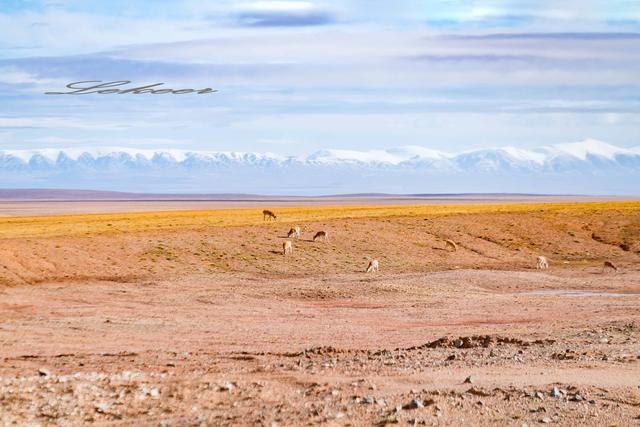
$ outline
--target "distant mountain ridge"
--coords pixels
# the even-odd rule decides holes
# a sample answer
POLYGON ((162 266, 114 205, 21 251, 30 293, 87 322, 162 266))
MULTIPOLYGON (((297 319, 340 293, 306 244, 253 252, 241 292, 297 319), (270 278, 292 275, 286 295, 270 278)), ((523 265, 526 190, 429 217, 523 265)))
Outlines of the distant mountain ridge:
MULTIPOLYGON (((338 194, 314 196, 265 195, 233 193, 204 194, 184 193, 180 194, 164 193, 135 193, 95 190, 30 188, 28 189, 0 189, 0 201, 158 201, 210 201, 223 202, 230 201, 241 202, 278 201, 296 202, 319 201, 327 199, 348 200, 356 201, 360 199, 367 200, 441 200, 445 199, 456 200, 487 200, 534 199, 538 198, 547 199, 554 196, 542 194, 494 193, 473 193, 403 194, 374 193, 338 194)), ((561 195, 557 197, 575 198, 581 196, 561 195)))
POLYGON ((510 147, 478 149, 457 153, 449 153, 418 146, 407 146, 381 150, 360 151, 335 149, 322 150, 305 157, 285 156, 269 153, 131 149, 127 148, 85 148, 26 150, 0 150, 0 186, 22 188, 32 187, 61 188, 79 187, 131 192, 203 192, 282 194, 324 194, 374 192, 402 193, 439 192, 500 192, 604 194, 639 194, 640 186, 628 179, 640 177, 640 147, 624 148, 590 139, 582 142, 552 145, 529 150, 510 147))

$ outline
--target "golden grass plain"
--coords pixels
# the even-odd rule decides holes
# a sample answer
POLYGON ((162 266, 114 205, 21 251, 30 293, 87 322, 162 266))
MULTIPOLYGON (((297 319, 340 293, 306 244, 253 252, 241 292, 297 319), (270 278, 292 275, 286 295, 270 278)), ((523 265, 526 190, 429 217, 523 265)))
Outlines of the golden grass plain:
POLYGON ((291 223, 307 223, 320 221, 394 217, 441 217, 453 215, 498 213, 518 213, 533 212, 554 214, 565 212, 569 215, 577 213, 584 214, 615 211, 634 213, 640 212, 640 202, 634 201, 617 202, 527 203, 503 204, 404 205, 362 206, 328 206, 283 208, 275 210, 278 217, 277 221, 263 221, 262 209, 254 208, 144 212, 10 217, 0 218, 0 239, 6 238, 73 236, 120 233, 133 233, 153 231, 169 231, 205 229, 211 227, 227 227, 261 225, 269 224, 274 226, 291 223))

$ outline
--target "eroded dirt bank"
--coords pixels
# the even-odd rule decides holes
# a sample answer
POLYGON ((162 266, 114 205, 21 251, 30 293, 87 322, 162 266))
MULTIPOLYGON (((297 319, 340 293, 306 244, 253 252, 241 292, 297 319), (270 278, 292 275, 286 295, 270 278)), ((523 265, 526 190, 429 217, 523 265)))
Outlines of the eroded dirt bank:
MULTIPOLYGON (((394 273, 425 272, 458 269, 532 269, 538 255, 546 255, 554 268, 578 268, 601 267, 604 260, 610 260, 622 267, 636 264, 640 258, 640 204, 606 204, 596 208, 589 204, 574 204, 564 208, 550 205, 524 205, 524 211, 503 212, 499 209, 516 209, 508 205, 495 206, 496 212, 438 214, 440 207, 435 206, 432 216, 430 207, 402 207, 394 214, 405 212, 410 216, 385 216, 390 208, 366 207, 369 217, 348 217, 362 213, 358 208, 341 208, 302 215, 284 213, 274 222, 263 222, 260 210, 239 211, 230 216, 229 211, 126 214, 107 216, 48 217, 41 221, 28 218, 0 220, 0 285, 32 284, 50 282, 104 280, 128 282, 182 277, 195 274, 246 274, 277 279, 284 277, 309 277, 362 272, 366 266, 366 256, 378 259, 383 272, 394 273), (293 241, 293 255, 285 259, 282 255, 282 244, 292 226, 307 227, 300 238, 293 241), (321 230, 329 232, 329 242, 312 241, 314 233, 321 230), (219 226, 226 222, 232 223, 239 218, 239 223, 254 221, 257 225, 219 226), (455 253, 446 250, 446 239, 454 241, 459 248, 455 253), (336 216, 341 218, 322 220, 322 216, 336 216)), ((452 209, 477 209, 483 206, 458 207, 452 209)))

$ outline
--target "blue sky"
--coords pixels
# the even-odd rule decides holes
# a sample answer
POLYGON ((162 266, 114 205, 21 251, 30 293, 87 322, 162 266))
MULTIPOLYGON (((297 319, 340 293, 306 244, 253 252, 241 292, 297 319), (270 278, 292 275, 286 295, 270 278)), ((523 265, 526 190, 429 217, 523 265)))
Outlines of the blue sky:
POLYGON ((382 0, 324 1, 164 1, 0 0, 0 149, 114 146, 262 152, 302 155, 324 148, 362 149, 414 145, 449 151, 508 145, 524 148, 594 138, 621 146, 640 146, 640 1, 454 1, 382 0), (174 89, 214 87, 220 91, 214 94, 170 96, 132 95, 45 96, 43 92, 62 90, 67 83, 81 80, 130 80, 139 85, 161 82, 174 89))

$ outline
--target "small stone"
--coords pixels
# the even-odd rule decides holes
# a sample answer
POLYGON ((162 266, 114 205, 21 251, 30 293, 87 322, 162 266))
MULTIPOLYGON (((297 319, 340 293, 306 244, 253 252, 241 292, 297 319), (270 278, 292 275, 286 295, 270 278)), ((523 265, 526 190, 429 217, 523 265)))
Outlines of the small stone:
POLYGON ((544 395, 539 391, 538 390, 535 394, 536 397, 540 399, 543 399, 544 397, 544 395))
POLYGON ((44 368, 39 368, 38 371, 39 375, 44 377, 48 377, 51 376, 51 372, 48 369, 44 368))
POLYGON ((552 397, 556 398, 561 397, 561 394, 558 388, 554 386, 550 394, 552 397))
POLYGON ((374 402, 374 398, 370 396, 366 396, 361 399, 361 403, 366 404, 373 404, 374 402))
POLYGON ((526 423, 524 423, 520 426, 523 427, 528 427, 530 426, 526 423))
POLYGON ((457 340, 454 340, 453 345, 458 348, 461 348, 464 344, 463 340, 459 339, 455 339, 457 340))
POLYGON ((408 404, 404 405, 403 409, 407 409, 408 410, 412 409, 416 409, 424 407, 423 403, 419 400, 417 399, 413 399, 408 404))
POLYGON ((330 419, 339 419, 345 417, 345 414, 342 412, 338 412, 331 414, 327 417, 330 419))
POLYGON ((456 359, 456 355, 454 354, 450 354, 452 355, 448 356, 446 360, 448 361, 452 361, 456 359))
POLYGON ((543 417, 541 420, 542 423, 548 424, 552 422, 551 418, 549 417, 543 417))
POLYGON ((104 413, 109 409, 110 405, 106 402, 100 402, 96 404, 95 403, 95 408, 96 412, 100 413, 104 413))
POLYGON ((464 381, 464 383, 472 384, 474 381, 473 377, 472 376, 468 376, 464 381))
POLYGON ((158 427, 171 427, 171 422, 167 420, 163 420, 159 422, 158 427))
POLYGON ((221 391, 231 391, 234 387, 232 383, 228 382, 224 382, 222 386, 220 388, 221 391))
POLYGON ((576 393, 572 398, 571 400, 578 402, 583 401, 583 397, 580 394, 576 393))

